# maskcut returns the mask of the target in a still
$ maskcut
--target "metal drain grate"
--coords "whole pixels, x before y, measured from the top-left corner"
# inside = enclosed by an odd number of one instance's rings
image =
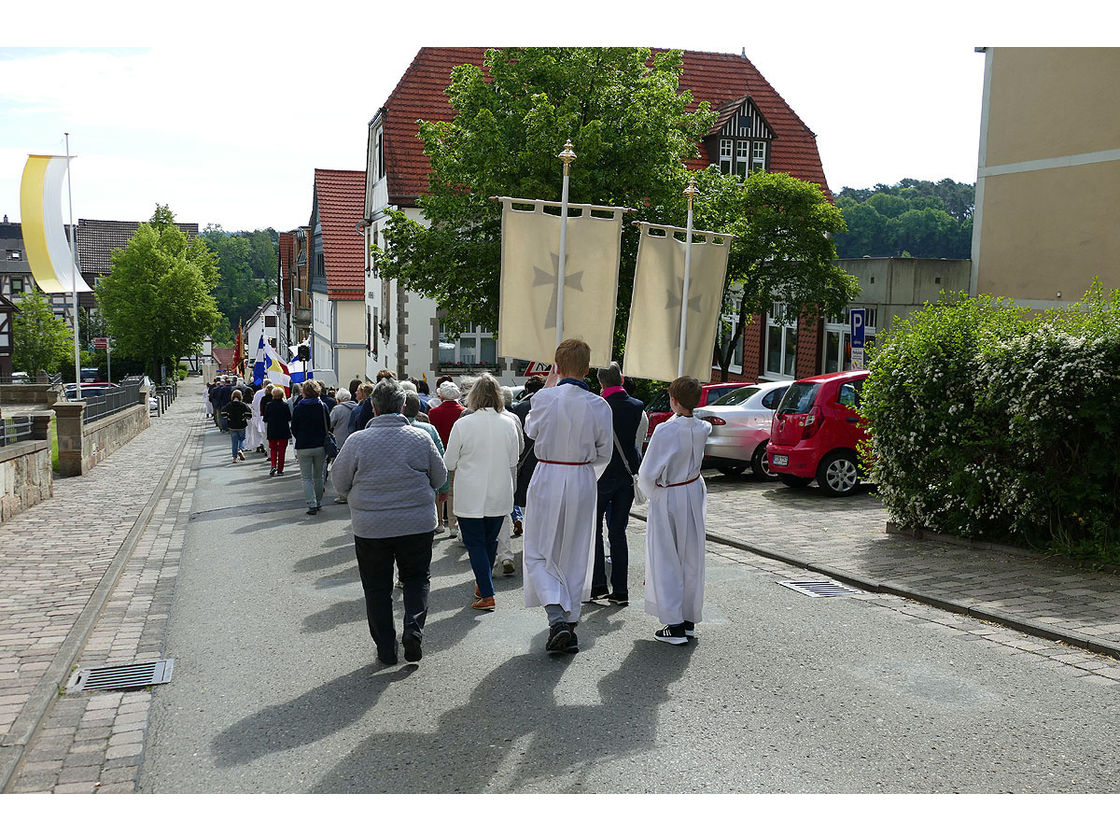
[[[169,682],[172,675],[174,659],[94,668],[77,671],[67,687],[67,693],[88,690],[121,690],[144,687]]]
[[[788,581],[777,581],[781,585],[811,597],[829,597],[864,594],[863,592],[835,581],[829,580]]]

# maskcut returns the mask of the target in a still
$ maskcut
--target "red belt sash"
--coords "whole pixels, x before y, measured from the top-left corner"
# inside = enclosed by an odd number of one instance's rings
[[[695,477],[682,482],[665,485],[658,484],[657,486],[664,488],[668,488],[672,487],[688,485],[698,480],[702,476],[698,473]]]

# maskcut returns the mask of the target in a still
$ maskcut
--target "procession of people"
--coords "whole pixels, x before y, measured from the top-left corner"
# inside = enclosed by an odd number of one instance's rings
[[[206,389],[206,406],[221,431],[230,435],[233,465],[245,464],[245,452],[266,456],[270,477],[283,475],[288,446],[295,450],[308,516],[320,512],[324,495],[333,490],[335,502],[348,505],[370,632],[381,664],[396,665],[400,646],[408,663],[420,661],[430,587],[430,569],[434,540],[442,536],[462,542],[474,574],[470,607],[484,613],[497,609],[493,574],[515,574],[511,536],[523,534],[522,568],[525,606],[543,608],[548,631],[545,649],[550,655],[579,652],[577,629],[584,604],[602,601],[621,608],[629,604],[627,525],[636,496],[650,499],[645,551],[644,606],[664,625],[652,637],[673,645],[687,644],[695,635],[703,606],[705,486],[699,470],[710,425],[691,417],[700,397],[700,382],[681,376],[668,389],[674,417],[657,427],[642,457],[647,424],[643,403],[627,393],[621,367],[616,362],[596,371],[601,395],[589,387],[590,345],[579,339],[566,339],[557,346],[551,374],[529,378],[520,402],[488,372],[457,383],[443,376],[430,398],[426,382],[400,381],[392,370],[381,370],[375,383],[352,380],[349,388],[332,389],[312,379],[292,386],[292,394],[264,379],[256,388],[225,375]],[[393,580],[403,591],[403,633],[393,627]]]

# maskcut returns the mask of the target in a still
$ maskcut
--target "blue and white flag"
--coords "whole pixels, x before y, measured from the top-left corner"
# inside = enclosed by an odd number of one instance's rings
[[[292,351],[292,357],[288,365],[288,371],[290,376],[290,380],[293,385],[316,377],[311,363],[299,360],[298,355],[298,350],[300,346],[307,346],[310,354],[310,346],[305,341],[303,344],[288,348]]]
[[[271,346],[266,342],[262,333],[255,358],[253,374],[253,384],[260,386],[266,377],[271,384],[286,387],[291,383],[287,367],[281,362]]]

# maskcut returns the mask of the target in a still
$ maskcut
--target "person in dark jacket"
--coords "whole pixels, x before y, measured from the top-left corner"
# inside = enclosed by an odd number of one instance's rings
[[[525,435],[525,447],[518,462],[514,498],[515,507],[521,510],[526,504],[527,490],[537,462],[534,450],[534,440]],[[511,413],[519,419],[523,428],[527,417],[531,409],[531,397],[544,387],[545,377],[537,375],[526,380],[524,395],[521,401],[512,406]],[[521,536],[523,531],[521,519],[519,517],[514,526],[514,536]]]
[[[230,401],[233,388],[230,384],[228,377],[222,377],[220,383],[214,390],[211,397],[214,408],[214,414],[216,423],[219,429],[223,432],[227,432],[228,429],[223,410]]]
[[[303,383],[302,398],[292,413],[291,428],[295,443],[296,456],[299,463],[309,515],[316,515],[321,508],[325,482],[325,441],[329,423],[328,411],[324,403],[319,399],[320,387],[313,379]]]
[[[615,442],[612,459],[597,483],[598,494],[594,561],[590,598],[594,600],[604,599],[620,607],[628,604],[628,546],[626,540],[626,529],[634,499],[633,479],[640,467],[641,459],[638,448],[639,434],[644,438],[647,421],[642,402],[628,395],[623,387],[624,379],[618,362],[612,362],[609,367],[601,369],[597,373],[603,397],[611,408]],[[602,530],[605,517],[611,552],[611,586],[608,592],[605,568],[605,550]]]
[[[243,402],[240,390],[234,390],[231,395],[231,401],[221,410],[230,434],[233,459],[233,463],[244,460],[243,450],[247,425],[252,416],[252,408]]]
[[[270,400],[266,403],[262,400],[263,413],[270,453],[270,476],[283,475],[286,451],[291,433],[291,411],[285,399],[284,388],[277,386],[272,388]]]

